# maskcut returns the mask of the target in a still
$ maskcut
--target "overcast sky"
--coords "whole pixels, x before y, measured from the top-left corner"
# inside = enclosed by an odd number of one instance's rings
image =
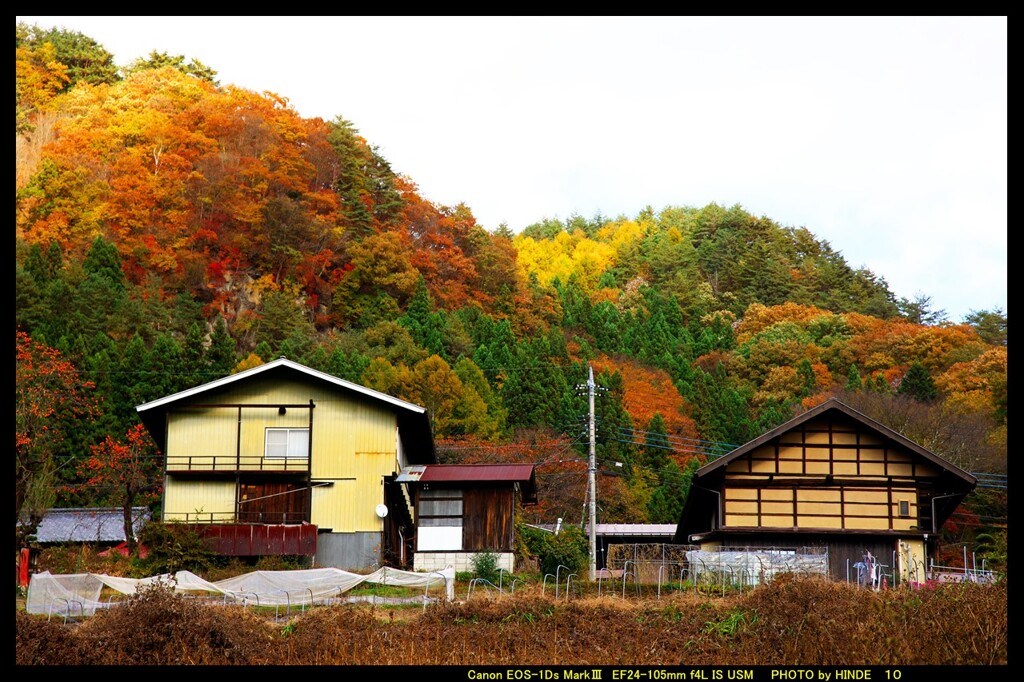
[[[122,66],[155,50],[198,60],[218,72],[218,82],[283,95],[303,118],[348,119],[398,173],[408,176],[428,201],[450,206],[465,202],[482,226],[493,231],[502,221],[515,231],[546,218],[634,216],[645,207],[735,205],[784,226],[805,227],[842,254],[852,267],[866,267],[885,280],[897,297],[927,296],[956,323],[971,310],[1007,309],[1007,17],[158,17],[17,16],[17,21],[78,31],[98,41]]]

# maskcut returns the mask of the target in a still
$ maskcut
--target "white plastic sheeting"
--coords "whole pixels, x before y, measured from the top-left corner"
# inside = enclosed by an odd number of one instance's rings
[[[713,582],[726,581],[747,585],[757,585],[769,581],[779,573],[795,573],[828,576],[828,553],[801,553],[794,550],[764,549],[751,549],[749,550],[689,550],[686,554],[691,579],[695,582]]]
[[[209,582],[187,570],[140,579],[132,579],[91,573],[75,574],[52,574],[45,572],[32,575],[26,601],[26,612],[36,614],[93,615],[96,610],[117,604],[112,600],[100,601],[103,586],[122,594],[130,595],[156,582],[171,586],[176,593],[222,595],[228,600],[263,606],[295,606],[303,604],[325,603],[365,582],[395,586],[428,588],[443,581],[447,600],[454,599],[455,570],[451,567],[427,573],[406,571],[385,567],[365,575],[332,568],[284,571],[256,571],[216,582]]]

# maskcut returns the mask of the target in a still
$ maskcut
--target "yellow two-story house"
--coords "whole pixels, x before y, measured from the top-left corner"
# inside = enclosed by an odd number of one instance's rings
[[[165,456],[162,521],[193,523],[219,553],[238,556],[305,555],[314,557],[314,565],[356,571],[409,563],[414,514],[407,489],[394,479],[404,466],[435,463],[433,439],[426,409],[282,358],[257,367],[138,406],[137,413]]]

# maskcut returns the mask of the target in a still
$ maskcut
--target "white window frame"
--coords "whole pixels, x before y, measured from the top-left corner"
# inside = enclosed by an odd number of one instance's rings
[[[462,489],[424,489],[420,491],[417,512],[417,551],[461,551],[463,538],[464,494]],[[422,513],[424,507],[431,507],[440,502],[440,507],[458,508],[458,513],[454,513],[454,509],[449,509],[447,513],[429,515],[425,517]]]
[[[267,427],[265,431],[265,445],[264,458],[276,460],[296,459],[301,460],[309,458],[309,427],[295,428]],[[284,442],[271,443],[271,433],[278,434],[285,433]],[[271,446],[275,446],[275,452],[271,451]],[[284,452],[279,451],[283,444]]]

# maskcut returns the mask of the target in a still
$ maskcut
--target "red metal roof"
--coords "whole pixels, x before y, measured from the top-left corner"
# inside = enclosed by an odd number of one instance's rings
[[[534,476],[534,464],[482,464],[460,465],[426,465],[423,472],[419,478],[419,482],[458,482],[481,481],[528,481]]]

